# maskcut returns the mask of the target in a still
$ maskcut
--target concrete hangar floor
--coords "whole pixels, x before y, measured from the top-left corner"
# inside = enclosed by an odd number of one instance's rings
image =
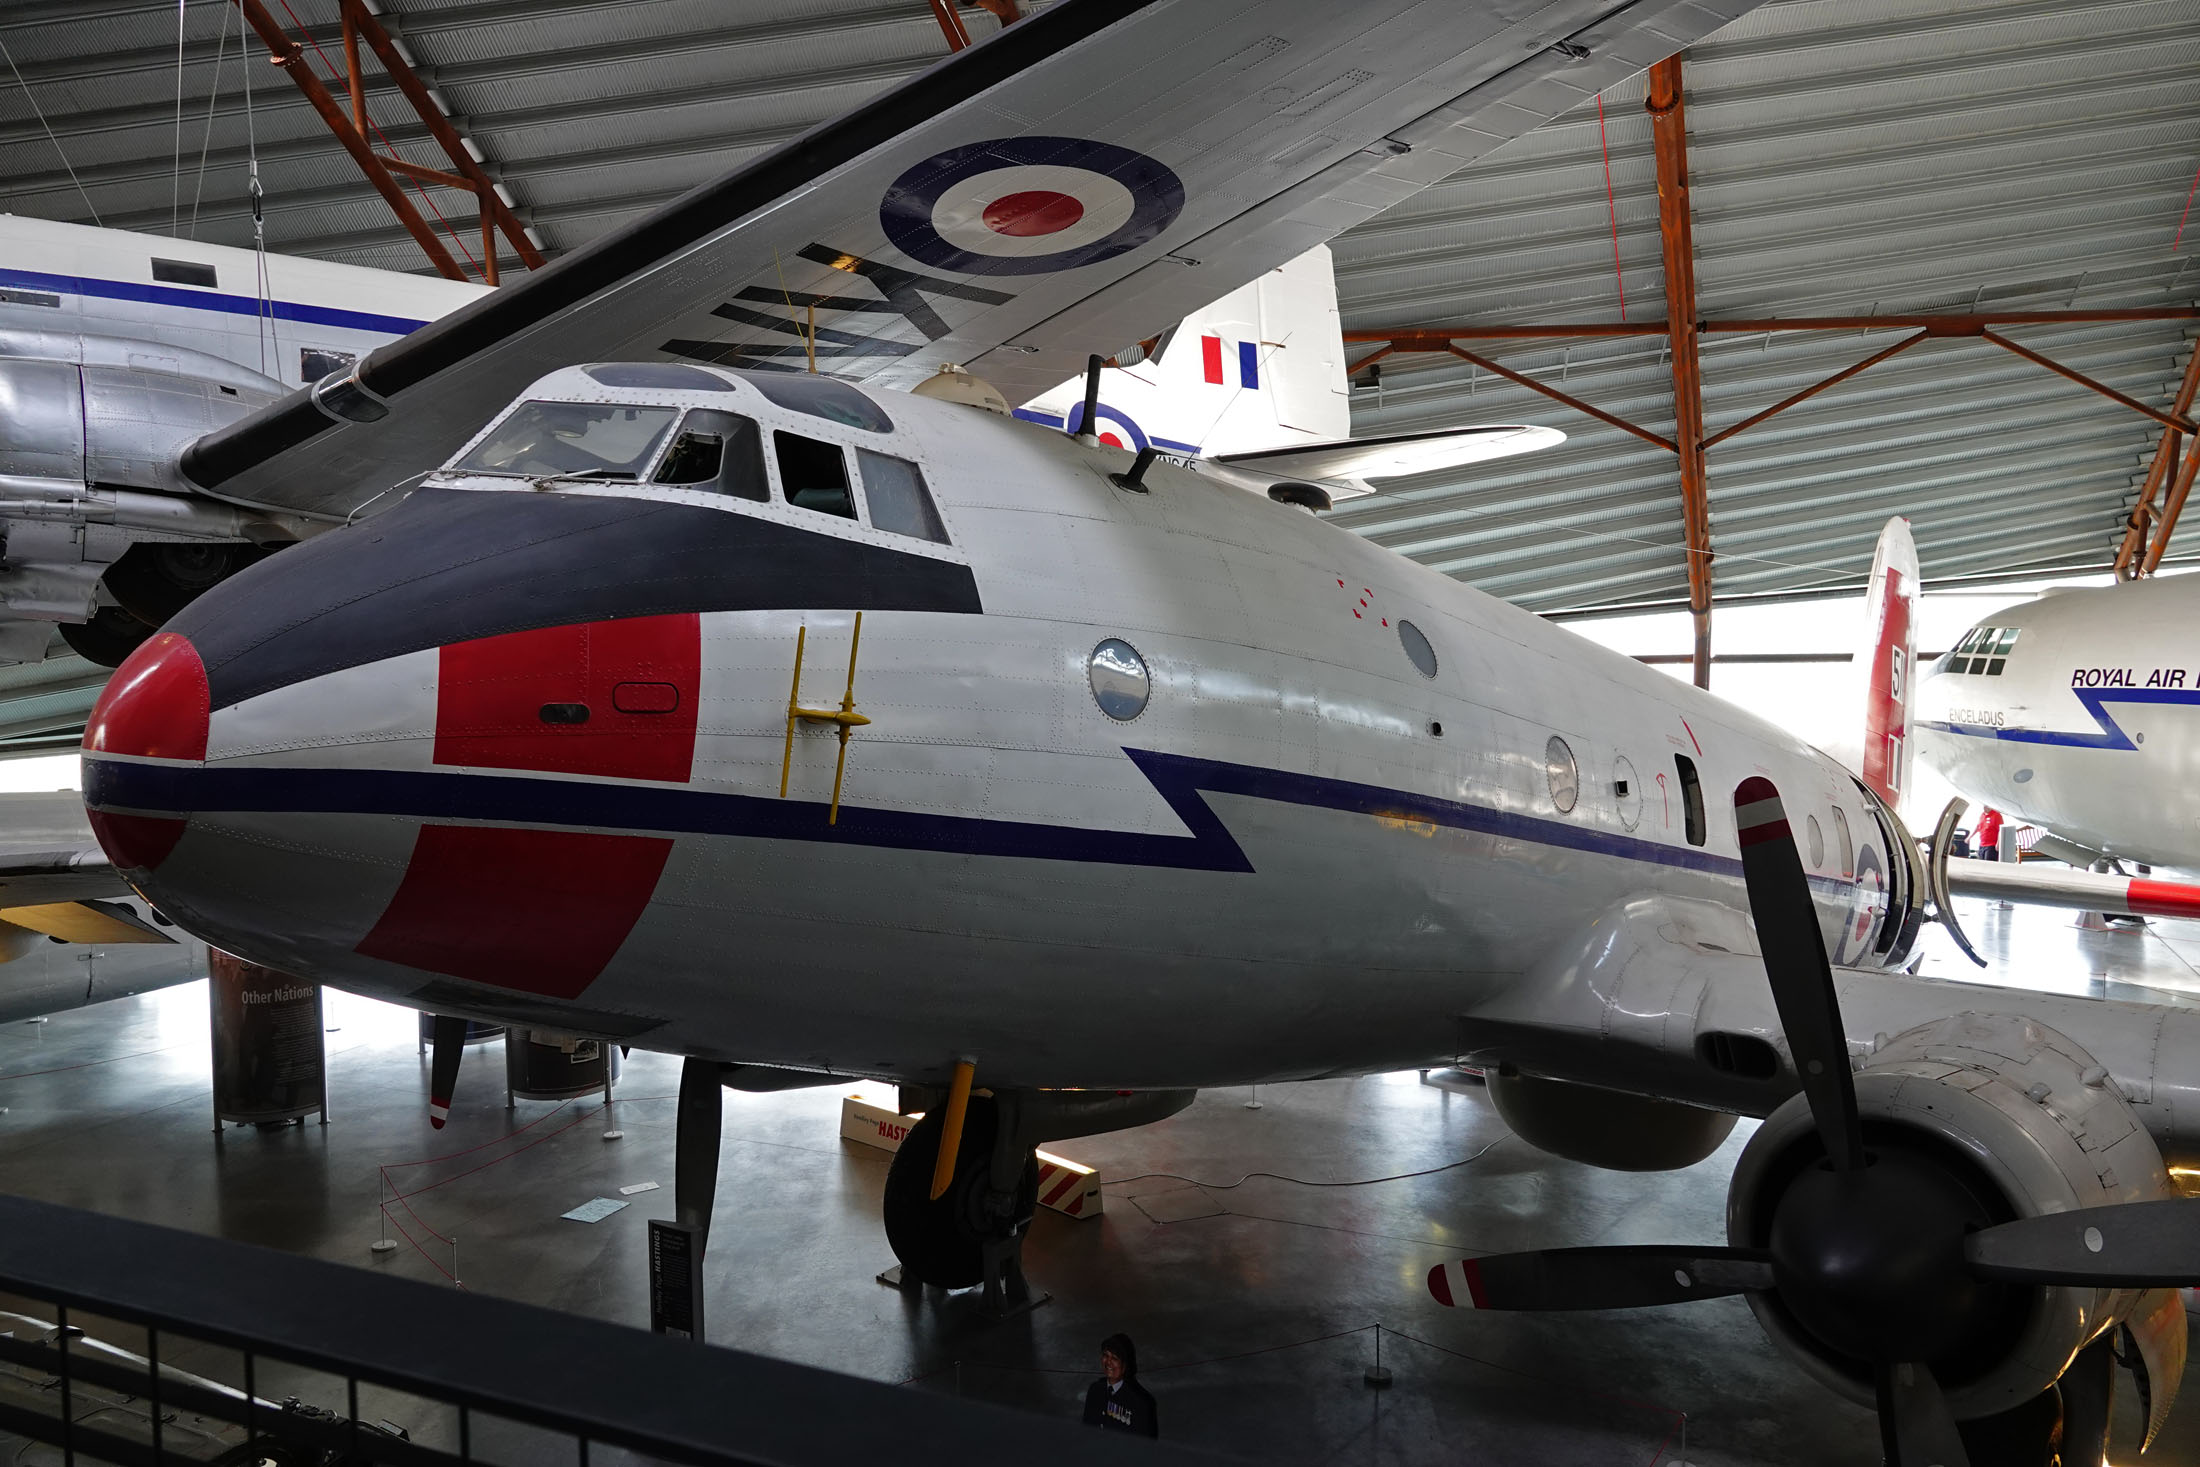
[[[877,1219],[888,1154],[840,1139],[841,1089],[727,1097],[720,1184],[706,1278],[711,1341],[884,1380],[1073,1418],[1106,1333],[1132,1333],[1168,1439],[1269,1463],[1494,1463],[1858,1467],[1881,1460],[1872,1416],[1827,1395],[1771,1348],[1738,1298],[1626,1314],[1482,1315],[1436,1307],[1423,1286],[1430,1265],[1463,1254],[1539,1246],[1721,1240],[1726,1182],[1749,1125],[1708,1161],[1679,1173],[1622,1176],[1555,1160],[1512,1139],[1476,1086],[1407,1074],[1288,1086],[1212,1093],[1169,1122],[1059,1147],[1106,1177],[1102,1215],[1080,1221],[1041,1209],[1024,1258],[1051,1303],[1003,1323],[980,1318],[973,1298],[902,1293],[875,1281],[891,1258]],[[205,990],[195,985],[0,1030],[0,1190],[435,1281],[453,1268],[467,1288],[631,1324],[646,1324],[645,1219],[670,1215],[676,1061],[636,1051],[617,1090],[610,1142],[600,1099],[505,1106],[500,1040],[470,1049],[448,1130],[430,1131],[412,1013],[329,993],[330,1124],[212,1134]],[[1965,904],[1965,924],[1993,961],[1991,982],[2200,1003],[2200,923],[2090,932],[2072,914]],[[2200,1366],[2150,1463],[2200,1463]],[[592,1225],[561,1216],[599,1196],[630,1204]],[[1974,972],[1941,942],[1926,970],[1957,979]],[[2136,1442],[2136,1407],[2123,1390],[2117,1441]],[[383,1409],[432,1445],[440,1427]],[[1379,1343],[1391,1388],[1367,1388]],[[221,1379],[222,1361],[176,1360]]]

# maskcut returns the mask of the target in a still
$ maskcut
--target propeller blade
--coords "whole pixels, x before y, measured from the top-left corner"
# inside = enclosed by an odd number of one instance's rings
[[[1768,780],[1754,775],[1738,785],[1733,798],[1748,897],[1777,1011],[1821,1140],[1836,1169],[1849,1172],[1864,1166],[1863,1143],[1843,1023],[1808,881],[1776,787]]]
[[[1981,1230],[1965,1240],[1965,1254],[1972,1271],[1980,1276],[2019,1282],[2138,1288],[2177,1287],[2200,1284],[2200,1198],[2183,1198],[2085,1209],[2025,1218]]]
[[[689,1056],[683,1063],[676,1115],[675,1136],[675,1215],[678,1222],[695,1225],[700,1231],[700,1241],[706,1242],[714,1208],[722,1142],[723,1064]]]
[[[2132,1370],[2146,1424],[2140,1451],[2150,1448],[2174,1404],[2186,1366],[2188,1324],[2181,1291],[2167,1288],[2149,1291],[2132,1310],[2121,1329],[2124,1361]]]
[[[1447,1307],[1464,1305],[1487,1310],[1570,1310],[1631,1308],[1664,1305],[1773,1288],[1770,1255],[1754,1250],[1668,1246],[1615,1246],[1521,1252],[1445,1263],[1431,1269],[1427,1282],[1434,1299]]]
[[[2078,1354],[2057,1383],[2062,1401],[2061,1461],[2071,1467],[2101,1467],[2105,1460],[2112,1423],[2116,1364],[2109,1340],[2104,1336]]]
[[[441,1130],[446,1123],[464,1050],[468,1021],[462,1018],[436,1015],[433,1022],[431,1074],[430,1120],[432,1128]]]
[[[1926,864],[1927,892],[1933,903],[1935,914],[1959,949],[1978,967],[1987,967],[1987,961],[1978,953],[1961,926],[1952,901],[1948,875],[1952,841],[1956,824],[1966,807],[1966,802],[1958,796],[1950,801],[1939,818],[1929,845]]]
[[[1969,1461],[1954,1418],[1929,1368],[1922,1363],[1905,1362],[1880,1366],[1877,1378],[1878,1409],[1887,1467],[1969,1467]]]

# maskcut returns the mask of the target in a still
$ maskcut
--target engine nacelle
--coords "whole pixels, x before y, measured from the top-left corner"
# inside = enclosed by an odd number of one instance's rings
[[[1705,1159],[1722,1145],[1736,1125],[1736,1116],[1670,1101],[1508,1071],[1491,1071],[1487,1078],[1490,1097],[1503,1120],[1520,1138],[1540,1150],[1576,1162],[1620,1171],[1658,1171],[1685,1168]]]
[[[1868,1152],[1902,1151],[1941,1172],[1977,1197],[1991,1222],[2173,1196],[2159,1150],[2106,1070],[2068,1038],[2046,1026],[2013,1015],[1968,1013],[1920,1026],[1879,1045],[1854,1079]],[[2059,1378],[2080,1349],[2130,1314],[2141,1292],[1983,1282],[1985,1293],[1975,1326],[1930,1365],[1959,1419],[1995,1414],[2027,1402]],[[1737,1247],[1765,1248],[1770,1241],[1775,1213],[1788,1187],[1825,1157],[1805,1102],[1799,1095],[1772,1112],[1745,1148],[1730,1186],[1729,1241]],[[1767,1333],[1822,1383],[1862,1405],[1875,1403],[1871,1370],[1831,1348],[1771,1293],[1748,1298]]]

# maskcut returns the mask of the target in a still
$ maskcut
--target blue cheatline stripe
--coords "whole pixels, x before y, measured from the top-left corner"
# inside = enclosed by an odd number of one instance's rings
[[[365,312],[227,294],[216,291],[134,283],[0,268],[0,286],[40,289],[64,294],[132,301],[254,317],[265,315],[277,319],[402,336],[424,325],[424,321]]]
[[[704,834],[965,854],[1243,873],[1256,868],[1202,795],[1235,795],[1468,831],[1528,845],[1566,849],[1739,879],[1742,863],[1735,857],[1483,806],[1362,784],[1145,750],[1124,749],[1191,832],[1171,835],[841,806],[837,825],[827,825],[825,804],[673,787],[598,783],[502,774],[267,767],[229,768],[123,762],[88,756],[85,769],[85,801],[98,808],[141,813],[335,813],[589,828],[658,835]],[[1854,892],[1854,882],[1814,875],[1811,886],[1837,900]]]
[[[2070,689],[2099,726],[2099,732],[2066,732],[2030,729],[2013,729],[1949,721],[1920,720],[1919,727],[1954,735],[1992,739],[2005,742],[2118,751],[2135,751],[2138,745],[2104,708],[2110,702],[2161,705],[2200,705],[2200,689],[2074,688]]]
[[[1259,388],[1258,371],[1258,357],[1257,344],[1253,342],[1238,342],[1238,348],[1242,388],[1255,389]]]

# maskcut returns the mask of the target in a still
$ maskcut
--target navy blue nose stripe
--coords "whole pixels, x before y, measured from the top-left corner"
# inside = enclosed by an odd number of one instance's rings
[[[538,492],[484,492],[423,488],[384,516],[315,538],[251,567],[193,602],[166,626],[188,637],[206,665],[213,708],[326,673],[444,644],[556,625],[671,613],[796,608],[983,613],[975,579],[967,565],[794,527],[741,512],[651,500]]]

